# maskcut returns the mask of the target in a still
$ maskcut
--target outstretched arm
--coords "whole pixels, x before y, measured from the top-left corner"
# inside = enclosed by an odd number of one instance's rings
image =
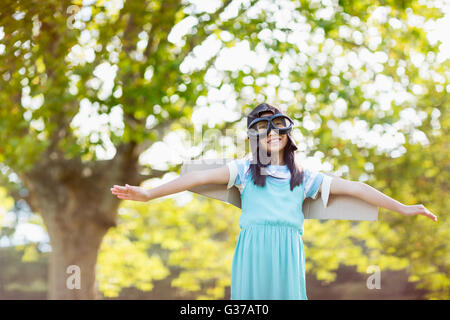
[[[128,200],[141,201],[146,202],[161,197],[187,190],[193,187],[206,184],[224,184],[228,183],[229,177],[229,171],[228,166],[225,165],[218,168],[204,170],[192,171],[182,175],[171,181],[151,189],[147,189],[137,186],[130,186],[128,185],[122,186],[115,185],[110,191],[120,199]]]
[[[330,187],[330,194],[345,194],[357,197],[369,203],[378,207],[382,207],[389,210],[398,212],[406,216],[423,215],[437,222],[437,217],[421,204],[417,205],[405,205],[394,199],[393,199],[367,184],[357,181],[351,181],[340,178],[333,178]],[[319,191],[321,191],[320,187]]]

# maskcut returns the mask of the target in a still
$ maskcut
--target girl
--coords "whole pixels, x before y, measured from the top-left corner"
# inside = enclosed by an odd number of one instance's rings
[[[285,300],[292,299],[307,299],[305,284],[305,259],[302,239],[303,231],[303,222],[302,203],[307,196],[315,199],[322,188],[325,175],[319,172],[301,169],[295,162],[294,152],[297,148],[290,134],[293,124],[290,118],[271,105],[262,102],[248,116],[247,121],[252,157],[234,160],[219,168],[186,173],[172,181],[152,189],[145,189],[135,186],[114,186],[111,190],[118,198],[139,201],[147,201],[160,197],[189,189],[195,186],[206,184],[228,184],[228,188],[236,185],[241,193],[242,211],[239,221],[240,231],[232,263],[231,288],[231,299]],[[330,194],[345,194],[360,198],[369,203],[409,216],[422,214],[436,221],[436,217],[422,205],[406,206],[362,182],[333,178],[330,187]]]

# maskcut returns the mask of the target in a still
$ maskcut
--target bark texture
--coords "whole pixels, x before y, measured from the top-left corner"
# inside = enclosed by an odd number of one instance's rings
[[[109,228],[116,226],[117,212],[120,200],[111,194],[110,187],[115,184],[127,184],[138,185],[150,176],[139,176],[138,157],[135,149],[136,145],[132,143],[119,146],[115,158],[107,161],[83,162],[78,158],[70,159],[65,159],[61,153],[54,151],[41,157],[42,161],[35,164],[33,169],[21,175],[21,179],[24,183],[29,193],[26,199],[33,211],[41,214],[48,232],[52,249],[49,267],[49,299],[99,299],[95,278],[95,268],[99,249],[103,239]],[[71,266],[79,267],[80,285],[79,289],[70,285],[75,274]],[[158,175],[164,174],[158,171]]]

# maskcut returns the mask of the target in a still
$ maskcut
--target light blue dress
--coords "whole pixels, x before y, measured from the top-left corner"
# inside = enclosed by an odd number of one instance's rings
[[[241,229],[237,242],[232,263],[231,288],[231,300],[307,300],[305,281],[305,259],[302,238],[304,217],[302,211],[302,204],[305,197],[315,198],[323,177],[322,173],[304,170],[304,179],[302,184],[290,191],[290,173],[287,166],[268,166],[269,174],[266,179],[266,186],[262,187],[254,184],[251,175],[249,168],[250,161],[246,159],[238,159],[229,164],[230,168],[234,165],[238,172],[234,184],[241,190],[242,211],[239,221],[239,225]]]

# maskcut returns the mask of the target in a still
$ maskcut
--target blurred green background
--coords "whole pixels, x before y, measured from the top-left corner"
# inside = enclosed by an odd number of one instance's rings
[[[306,220],[304,237],[308,299],[450,299],[449,208],[449,149],[450,1],[377,0],[217,1],[186,0],[182,1],[106,1],[6,0],[0,3],[0,299],[229,299],[232,257],[239,230],[239,208],[185,192],[144,203],[122,201],[111,195],[110,186],[126,184],[153,187],[177,177],[182,161],[192,158],[240,157],[247,151],[242,147],[247,113],[259,103],[266,102],[281,107],[296,121],[293,135],[299,147],[297,156],[302,166],[334,173],[346,179],[362,181],[407,205],[422,203],[439,218],[437,224],[422,216],[409,218],[380,208],[378,222]],[[81,289],[68,290],[68,265],[79,265],[81,272]],[[368,267],[376,265],[381,269],[381,289],[367,289]]]

